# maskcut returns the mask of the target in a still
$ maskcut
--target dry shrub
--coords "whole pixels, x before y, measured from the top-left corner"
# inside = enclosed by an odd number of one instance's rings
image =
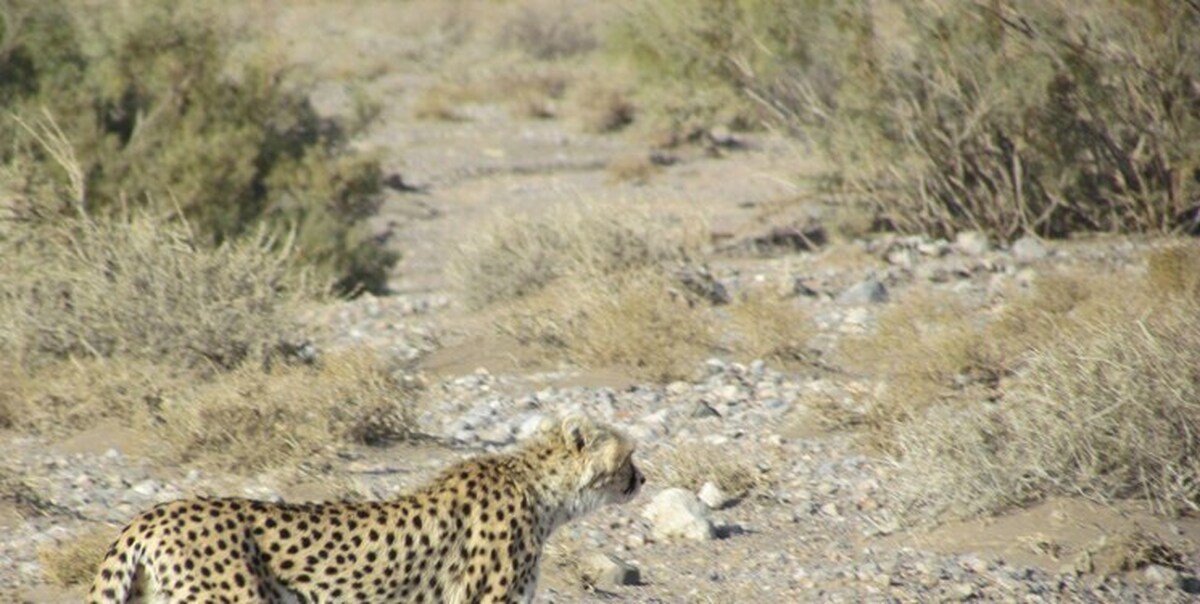
[[[814,335],[815,329],[808,314],[796,306],[795,302],[769,291],[751,290],[738,297],[728,308],[734,340],[732,348],[743,357],[750,360],[759,359],[773,361],[792,361],[800,359],[805,355],[808,340]]]
[[[755,102],[743,94],[750,77],[770,78],[797,62],[806,64],[833,53],[824,53],[816,35],[828,25],[838,3],[821,0],[769,0],[746,2],[739,0],[637,0],[630,3],[624,17],[613,24],[605,40],[611,55],[633,67],[639,80],[639,105],[645,105],[654,121],[663,122],[654,129],[668,132],[671,139],[687,139],[691,132],[717,125],[744,126],[757,120]]]
[[[1031,352],[1041,346],[1048,338],[1065,337],[1084,322],[1103,317],[1107,308],[1104,302],[1124,293],[1124,285],[1112,279],[1071,270],[1039,275],[1029,290],[1020,293],[993,314],[975,313],[948,294],[940,295],[920,293],[900,301],[881,315],[875,333],[846,341],[842,354],[853,367],[879,376],[884,384],[861,419],[869,432],[869,443],[883,450],[895,452],[894,433],[905,423],[921,415],[927,408],[980,395],[996,397],[1004,379],[1018,377]]]
[[[169,454],[185,461],[202,461],[229,471],[250,472],[310,459],[345,443],[377,444],[408,435],[412,423],[408,388],[391,374],[372,354],[359,353],[333,356],[310,366],[281,366],[267,373],[254,368],[242,368],[203,386],[188,400],[172,400],[163,406],[158,432],[173,449]]]
[[[647,379],[666,381],[688,376],[716,344],[710,309],[698,304],[658,270],[645,269],[564,280],[525,300],[518,302],[510,316],[501,322],[500,329],[526,344],[542,347],[549,356],[564,358],[584,367],[595,368],[620,367]]]
[[[644,184],[661,171],[661,167],[655,163],[649,155],[640,153],[622,155],[615,158],[607,164],[606,171],[611,182],[629,182],[637,184]]]
[[[100,562],[117,534],[117,530],[112,528],[95,528],[65,540],[44,544],[38,548],[38,557],[45,578],[51,583],[64,587],[68,587],[90,583],[94,578]]]
[[[897,301],[880,316],[875,332],[867,337],[848,339],[841,353],[853,367],[878,375],[884,386],[868,407],[864,421],[870,432],[869,437],[872,444],[885,450],[890,450],[895,429],[926,409],[936,405],[959,389],[981,378],[988,377],[993,368],[987,359],[983,339],[978,335],[982,325],[974,325],[966,308],[954,297],[921,292]]]
[[[575,88],[571,95],[571,103],[576,121],[585,132],[604,133],[620,130],[634,121],[636,114],[636,107],[629,99],[625,91],[601,82],[592,80]]]
[[[181,368],[145,360],[87,358],[59,361],[39,366],[34,370],[12,363],[0,363],[0,378],[7,387],[0,395],[0,410],[9,417],[9,427],[23,431],[59,436],[70,434],[93,427],[103,420],[110,420],[141,429],[151,429],[155,424],[155,418],[165,401],[176,398],[185,398],[199,380],[197,376]]]
[[[422,91],[414,101],[412,108],[413,117],[422,120],[454,122],[467,119],[458,108],[464,103],[475,98],[476,92],[465,85],[436,84]]]
[[[293,275],[289,248],[265,238],[228,242],[214,249],[202,244],[187,224],[136,217],[117,221],[93,221],[86,218],[15,230],[0,240],[0,251],[6,260],[0,271],[0,348],[12,361],[29,367],[70,357],[124,358],[148,361],[172,361],[186,367],[232,368],[250,359],[264,359],[297,333],[293,315],[296,305],[315,294],[315,289]]]
[[[666,449],[645,463],[650,483],[664,487],[681,487],[696,493],[707,482],[712,482],[731,498],[745,497],[764,484],[765,478],[758,468],[732,455],[724,448],[713,445],[686,444]]]
[[[1195,437],[1200,421],[1200,307],[1194,299],[1160,298],[1128,291],[1123,298],[1105,298],[1096,309],[1074,321],[1069,330],[1047,334],[1044,343],[1026,357],[1025,366],[999,402],[980,408],[937,407],[898,427],[896,439],[901,455],[902,495],[924,513],[964,515],[990,512],[1057,494],[1079,495],[1104,501],[1125,498],[1147,499],[1160,513],[1200,510],[1200,445]]]
[[[1147,531],[1140,526],[1134,525],[1103,536],[1087,546],[1075,560],[1076,570],[1104,575],[1135,571],[1154,565],[1162,566],[1182,571],[1186,571],[1185,557],[1179,546],[1168,542],[1158,535]]]
[[[1148,256],[1148,286],[1152,293],[1164,296],[1177,296],[1185,298],[1200,299],[1200,245],[1193,242],[1176,242],[1151,251]]]
[[[552,60],[570,57],[590,52],[597,46],[597,39],[590,25],[579,18],[578,11],[587,4],[568,0],[542,0],[532,3],[526,2],[516,8],[505,20],[499,36],[500,45],[518,49],[530,57],[540,60]]]
[[[693,217],[655,217],[644,209],[625,204],[602,205],[591,203],[563,204],[534,217],[498,215],[458,251],[450,266],[450,274],[469,305],[479,307],[501,301],[517,299],[535,292],[558,279],[607,274],[661,265],[685,259],[697,249],[702,238],[703,226]]]
[[[799,64],[794,72],[772,80],[755,76],[745,87],[770,103],[789,124],[817,134],[819,145],[838,163],[844,191],[873,203],[886,223],[899,230],[945,236],[961,230],[982,230],[1003,241],[1031,232],[1046,236],[1063,236],[1074,231],[1195,232],[1198,226],[1197,186],[1200,182],[1200,153],[1192,142],[1200,132],[1199,43],[1194,33],[1200,21],[1200,8],[1187,2],[1121,0],[1081,3],[1068,1],[1004,0],[993,2],[910,2],[886,19],[876,10],[854,16],[866,42],[856,51],[851,43],[834,64],[833,77]]]
[[[511,113],[518,117],[537,119],[549,119],[557,116],[559,103],[565,95],[571,80],[569,73],[563,69],[552,67],[536,67],[521,66],[491,77],[481,85],[487,98],[507,104]]]

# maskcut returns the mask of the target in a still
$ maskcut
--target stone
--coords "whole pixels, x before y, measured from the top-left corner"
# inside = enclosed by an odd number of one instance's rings
[[[701,400],[697,401],[691,414],[692,418],[721,417],[720,413],[707,403],[706,401]]]
[[[990,250],[990,243],[985,235],[978,231],[962,231],[955,236],[954,247],[961,253],[974,256],[981,255]]]
[[[638,585],[641,581],[639,568],[613,555],[596,551],[581,561],[581,573],[591,585],[619,586]]]
[[[1043,259],[1048,255],[1048,250],[1039,238],[1031,236],[1024,236],[1012,244],[1011,249],[1012,254],[1019,260],[1026,261],[1031,261]]]
[[[730,503],[731,498],[714,483],[710,481],[704,483],[700,489],[698,495],[699,498],[709,509],[716,510],[722,509]]]
[[[1149,564],[1142,572],[1146,581],[1153,584],[1166,586],[1175,584],[1179,582],[1179,573],[1172,569],[1161,565],[1153,564]]]
[[[869,304],[877,304],[887,302],[889,298],[888,292],[885,286],[879,281],[873,278],[869,278],[843,291],[837,298],[838,302],[844,304],[860,305]]]
[[[709,515],[708,509],[695,494],[683,488],[670,488],[662,491],[656,495],[643,511],[642,516],[651,523],[653,537],[664,540],[679,538],[697,541],[707,541],[715,538],[715,531]]]

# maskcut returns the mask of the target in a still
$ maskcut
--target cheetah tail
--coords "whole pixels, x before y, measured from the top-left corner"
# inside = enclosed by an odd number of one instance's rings
[[[125,604],[130,601],[141,565],[143,549],[140,545],[134,545],[127,534],[132,527],[125,530],[109,548],[105,557],[99,566],[98,572],[86,600],[87,604]]]

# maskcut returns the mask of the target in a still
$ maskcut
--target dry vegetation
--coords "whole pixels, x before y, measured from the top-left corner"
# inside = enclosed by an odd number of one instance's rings
[[[377,210],[383,180],[377,160],[350,152],[348,142],[363,120],[332,120],[318,116],[308,100],[309,87],[266,49],[270,46],[253,35],[253,28],[235,26],[222,2],[191,3],[182,8],[163,0],[84,6],[72,0],[12,0],[0,7],[0,53],[0,137],[9,142],[0,152],[0,203],[5,213],[20,219],[52,220],[84,210],[98,220],[131,207],[184,215],[195,230],[194,244],[215,247],[228,241],[258,237],[264,228],[280,242],[292,232],[302,252],[299,264],[318,271],[342,292],[384,291],[387,271],[396,259],[369,231],[365,220]]]
[[[1046,281],[1027,296],[1013,302],[988,324],[967,331],[956,320],[914,323],[909,315],[883,317],[877,335],[865,342],[863,350],[888,345],[885,365],[882,354],[873,361],[889,379],[888,390],[873,402],[868,423],[876,442],[895,454],[902,474],[900,493],[919,516],[987,514],[1054,495],[1077,495],[1103,501],[1127,498],[1146,500],[1162,513],[1175,514],[1200,508],[1200,469],[1195,432],[1200,423],[1200,381],[1194,369],[1200,364],[1200,304],[1194,294],[1194,273],[1200,265],[1192,243],[1151,252],[1147,277],[1133,284],[1086,278]],[[971,368],[993,378],[982,403],[957,394],[970,385]]]
[[[38,556],[45,576],[50,582],[62,586],[72,586],[90,583],[95,575],[98,561],[102,559],[117,532],[115,528],[97,528],[63,541],[45,544],[39,547]]]
[[[695,493],[707,482],[712,482],[726,495],[735,499],[745,497],[766,484],[769,477],[758,468],[730,456],[727,451],[714,445],[691,444],[664,450],[657,458],[647,460],[646,469],[653,483],[689,489]]]
[[[1200,156],[1193,142],[1200,130],[1199,39],[1193,34],[1200,20],[1200,8],[1189,2],[1115,0],[1087,3],[1027,0],[848,3],[826,0],[742,2],[734,0],[637,1],[607,41],[611,49],[640,72],[652,101],[643,104],[660,119],[702,123],[769,122],[814,139],[839,168],[833,180],[838,190],[873,206],[885,224],[900,230],[946,236],[962,229],[984,230],[1000,241],[1028,233],[1062,237],[1074,231],[1197,232]]]
[[[631,205],[583,203],[564,207],[537,217],[498,217],[473,241],[462,248],[453,263],[453,274],[465,300],[477,307],[490,306],[501,310],[497,328],[526,345],[536,347],[544,356],[594,368],[623,367],[639,377],[662,381],[689,376],[703,358],[724,349],[744,358],[799,359],[812,329],[809,319],[788,300],[757,291],[720,309],[687,287],[677,272],[699,254],[705,231],[702,222],[693,217],[655,214]],[[724,337],[716,325],[725,317],[729,335]]]

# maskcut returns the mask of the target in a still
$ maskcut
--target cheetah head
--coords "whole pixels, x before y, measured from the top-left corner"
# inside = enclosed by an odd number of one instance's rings
[[[646,480],[632,459],[635,446],[629,438],[614,428],[581,415],[570,415],[559,420],[548,419],[542,423],[541,438],[550,443],[548,461],[557,467],[550,468],[550,475],[557,477],[558,484],[552,487],[566,495],[564,503],[565,520],[578,517],[607,504],[627,502],[635,497]]]

